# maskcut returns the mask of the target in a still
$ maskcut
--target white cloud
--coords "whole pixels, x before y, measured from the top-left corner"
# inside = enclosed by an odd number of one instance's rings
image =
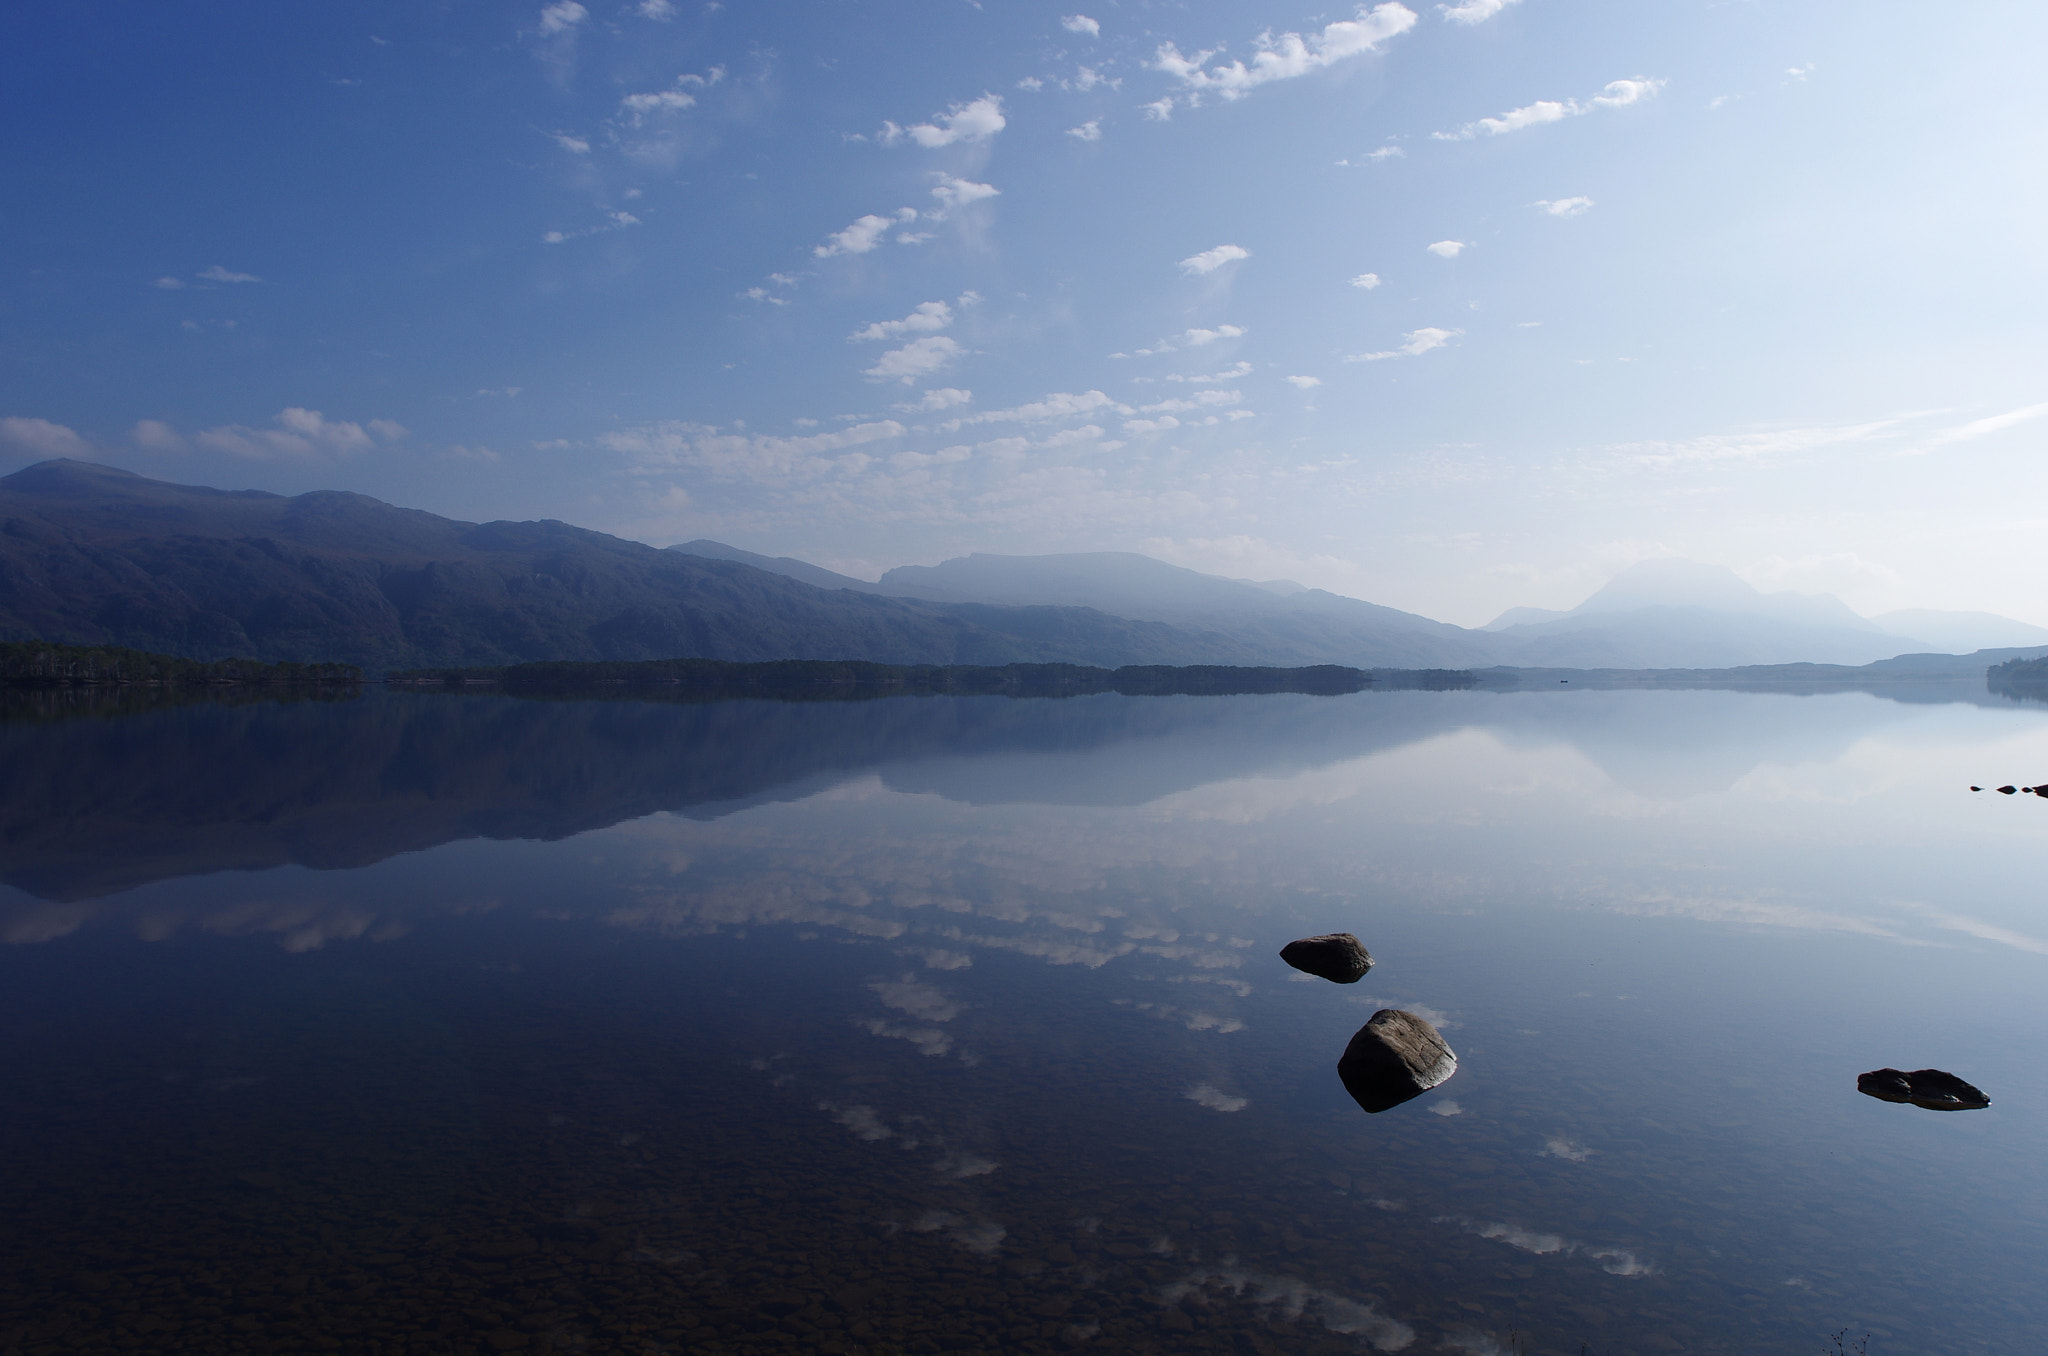
[[[1378,274],[1367,271],[1348,280],[1351,286],[1365,290],[1375,289],[1382,285],[1382,280]]]
[[[1586,196],[1576,196],[1557,200],[1540,200],[1531,205],[1547,214],[1557,217],[1572,217],[1583,214],[1594,206],[1594,200]]]
[[[932,1022],[947,1022],[959,1014],[961,1007],[935,987],[919,982],[911,974],[894,981],[882,980],[871,982],[868,986],[885,1005],[920,1020]]]
[[[1347,159],[1337,160],[1336,165],[1348,167],[1356,164],[1367,164],[1378,163],[1388,159],[1405,157],[1405,150],[1399,146],[1388,144],[1362,156],[1358,162]]]
[[[1538,1156],[1550,1156],[1572,1162],[1585,1162],[1595,1152],[1574,1141],[1560,1136],[1553,1136],[1546,1139],[1544,1148],[1538,1151]]]
[[[548,133],[550,138],[562,149],[572,154],[587,155],[591,149],[591,143],[586,139],[567,133]]]
[[[1460,4],[1438,5],[1445,20],[1468,25],[1475,25],[1495,16],[1518,0],[1461,0]]]
[[[737,295],[742,298],[766,304],[781,306],[789,304],[787,299],[771,294],[765,287],[754,286]]]
[[[1035,92],[1043,89],[1045,82],[1037,77],[1026,76],[1018,81],[1016,87],[1027,92]]]
[[[947,387],[927,390],[917,402],[894,407],[900,410],[912,412],[925,412],[949,409],[971,402],[972,392],[964,389]]]
[[[865,370],[865,375],[880,380],[897,380],[908,384],[943,368],[966,351],[950,337],[941,335],[918,339],[900,348],[884,353],[874,366]]]
[[[1001,131],[1006,125],[1001,96],[986,94],[972,102],[952,105],[946,113],[936,116],[932,122],[903,128],[886,121],[879,138],[884,145],[892,145],[906,138],[925,148],[938,148],[956,143],[985,141]]]
[[[953,1038],[934,1027],[914,1028],[900,1026],[880,1019],[861,1019],[855,1025],[878,1037],[904,1040],[910,1043],[925,1057],[940,1057],[951,1051],[953,1045]]]
[[[1225,324],[1210,328],[1191,328],[1177,335],[1159,339],[1153,346],[1135,350],[1136,356],[1150,356],[1178,351],[1183,349],[1202,347],[1221,340],[1240,338],[1248,332],[1244,327]]]
[[[1084,142],[1095,142],[1100,140],[1102,135],[1099,120],[1090,120],[1078,126],[1067,129],[1066,134]]]
[[[1206,275],[1229,263],[1249,258],[1251,252],[1233,243],[1214,247],[1180,261],[1178,266],[1185,272],[1194,275]]]
[[[827,258],[842,255],[867,253],[877,248],[886,232],[899,222],[916,219],[915,209],[903,208],[894,216],[888,217],[872,214],[862,216],[842,230],[827,237],[826,243],[813,248],[814,257]]]
[[[942,301],[920,303],[909,315],[899,320],[874,322],[849,336],[849,342],[894,339],[907,333],[939,331],[949,326],[953,318],[950,306]]]
[[[1453,132],[1432,133],[1433,138],[1441,140],[1467,140],[1484,135],[1500,135],[1593,112],[1603,108],[1625,107],[1655,94],[1666,82],[1660,78],[1635,78],[1608,82],[1601,94],[1583,103],[1575,99],[1560,101],[1542,100],[1509,111],[1497,117],[1479,119]]]
[[[1283,379],[1301,390],[1307,390],[1322,385],[1321,379],[1313,376],[1297,375],[1291,375]]]
[[[1000,195],[1000,191],[991,185],[972,181],[952,175],[941,174],[936,176],[938,183],[931,190],[932,196],[939,199],[942,205],[940,216],[957,208]]]
[[[1215,94],[1227,100],[1239,99],[1261,84],[1302,76],[1349,58],[1373,52],[1383,43],[1413,27],[1418,17],[1403,5],[1390,0],[1368,11],[1361,7],[1356,19],[1335,21],[1305,38],[1298,33],[1261,34],[1257,41],[1258,49],[1249,65],[1240,61],[1203,68],[1219,49],[1204,50],[1184,57],[1173,43],[1163,44],[1150,66],[1176,79],[1190,92],[1190,104],[1204,94]]]
[[[220,283],[257,283],[263,280],[255,275],[229,270],[223,266],[215,264],[200,272],[197,276],[204,280]]]
[[[678,112],[694,106],[697,100],[691,89],[704,89],[722,82],[726,74],[724,66],[714,66],[704,75],[689,73],[679,75],[668,90],[631,94],[621,100],[621,107],[631,125],[639,127],[650,117],[658,114]]]
[[[541,11],[538,30],[545,35],[554,35],[572,30],[588,18],[588,10],[577,0],[556,0]]]
[[[1228,1113],[1242,1110],[1250,1104],[1247,1098],[1226,1094],[1210,1083],[1200,1083],[1189,1088],[1182,1094],[1185,1098],[1211,1110]]]
[[[1407,356],[1418,356],[1444,346],[1453,338],[1462,334],[1463,330],[1427,327],[1405,333],[1404,342],[1398,349],[1347,356],[1343,361],[1350,362],[1376,361]]]
[[[255,460],[280,456],[309,458],[324,454],[345,455],[371,450],[379,439],[388,443],[404,436],[406,429],[392,421],[372,419],[369,430],[354,422],[329,420],[320,411],[290,406],[275,417],[276,428],[257,429],[239,425],[225,425],[195,433],[193,441],[203,447]]]
[[[1137,412],[1146,414],[1163,413],[1181,413],[1218,406],[1236,405],[1242,401],[1242,392],[1235,390],[1208,390],[1194,393],[1191,398],[1176,398],[1140,407]]]
[[[1181,421],[1173,415],[1163,415],[1156,419],[1129,419],[1124,422],[1123,427],[1126,433],[1139,434],[1172,430],[1181,426]]]
[[[552,245],[560,244],[570,240],[623,229],[641,224],[640,218],[623,210],[608,213],[602,224],[571,231],[548,231],[543,234],[541,242]]]
[[[131,441],[137,446],[146,450],[167,452],[184,450],[187,442],[169,424],[158,420],[145,419],[137,422],[131,431]]]
[[[642,0],[636,9],[637,13],[647,19],[664,22],[673,19],[677,12],[673,0]]]
[[[162,276],[153,281],[152,286],[164,290],[183,290],[187,285],[182,279],[172,276]]]
[[[1070,33],[1085,34],[1092,38],[1100,36],[1100,25],[1098,21],[1087,16],[1078,14],[1061,17],[1060,21],[1061,27]]]
[[[1458,257],[1467,246],[1467,243],[1455,240],[1443,240],[1431,244],[1426,247],[1429,252],[1445,259],[1452,259]]]
[[[92,447],[71,428],[40,418],[0,417],[0,442],[19,452],[43,458],[84,457],[91,453]]]
[[[1140,105],[1147,119],[1162,122],[1170,120],[1175,103],[1171,95],[1151,102]]]

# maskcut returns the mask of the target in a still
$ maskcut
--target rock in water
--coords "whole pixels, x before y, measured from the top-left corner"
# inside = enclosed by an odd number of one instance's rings
[[[1337,983],[1353,983],[1365,975],[1374,964],[1373,959],[1355,935],[1343,932],[1298,939],[1289,943],[1279,953],[1282,959],[1295,969]]]
[[[1366,1112],[1376,1114],[1409,1100],[1449,1079],[1457,1069],[1457,1058],[1432,1023],[1406,1011],[1386,1009],[1376,1012],[1351,1040],[1337,1067],[1345,1088]]]
[[[1885,1068],[1861,1074],[1857,1081],[1858,1092],[1889,1102],[1909,1103],[1928,1109],[1950,1111],[1981,1109],[1990,1105],[1990,1099],[1978,1089],[1955,1075],[1934,1068],[1908,1072]]]

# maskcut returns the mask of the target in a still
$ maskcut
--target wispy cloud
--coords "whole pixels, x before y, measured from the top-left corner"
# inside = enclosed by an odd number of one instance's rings
[[[1149,356],[1205,346],[1220,341],[1241,338],[1248,332],[1244,327],[1225,324],[1212,327],[1195,327],[1157,341],[1150,347],[1134,350],[1135,356]]]
[[[1540,200],[1531,205],[1539,210],[1554,217],[1573,217],[1584,214],[1594,206],[1594,200],[1586,196],[1575,196],[1554,200]]]
[[[1122,405],[1101,391],[1092,389],[1082,393],[1052,393],[1037,401],[1009,408],[983,412],[963,419],[959,424],[979,424],[1005,422],[1037,423],[1058,421],[1091,415],[1104,409],[1129,413],[1129,407]]]
[[[1090,120],[1080,125],[1066,130],[1067,135],[1084,142],[1096,142],[1101,140],[1102,134],[1099,120]]]
[[[632,126],[641,126],[649,118],[659,114],[677,112],[693,107],[698,100],[694,92],[721,83],[727,74],[723,66],[714,66],[706,75],[686,74],[678,76],[671,86],[663,90],[630,94],[621,99],[621,111]]]
[[[1493,117],[1479,119],[1455,131],[1433,133],[1432,138],[1440,140],[1468,140],[1482,136],[1500,135],[1605,109],[1632,105],[1655,94],[1666,83],[1662,78],[1638,78],[1609,81],[1601,94],[1583,102],[1575,99],[1538,101]]]
[[[275,427],[259,429],[241,425],[227,425],[203,430],[193,435],[192,442],[207,449],[258,460],[279,457],[311,458],[323,455],[350,455],[370,450],[380,442],[388,444],[405,437],[406,429],[390,420],[369,420],[368,425],[327,419],[320,411],[291,406],[276,415]]]
[[[1382,285],[1382,279],[1377,273],[1367,272],[1355,276],[1348,281],[1351,286],[1364,290],[1376,289]]]
[[[617,210],[607,213],[603,223],[570,231],[552,230],[544,233],[541,238],[543,243],[551,245],[561,244],[571,240],[625,229],[642,224],[640,218],[629,212]]]
[[[1098,21],[1085,15],[1076,14],[1062,17],[1059,25],[1069,33],[1082,34],[1092,38],[1100,36],[1100,25]]]
[[[1304,375],[1292,375],[1284,377],[1284,380],[1298,389],[1307,390],[1320,386],[1322,383],[1320,378]]]
[[[1251,251],[1234,244],[1222,244],[1179,261],[1178,267],[1185,273],[1192,275],[1208,275],[1227,264],[1249,258]]]
[[[1253,60],[1207,65],[1222,49],[1207,49],[1184,56],[1172,42],[1159,47],[1150,66],[1178,81],[1186,92],[1181,97],[1190,107],[1206,94],[1232,101],[1267,83],[1296,78],[1378,49],[1383,43],[1413,27],[1418,17],[1402,4],[1389,2],[1367,10],[1361,7],[1355,19],[1335,21],[1306,36],[1293,32],[1260,34]],[[1173,99],[1168,95],[1156,116],[1163,118],[1171,112]]]
[[[830,432],[789,437],[722,431],[715,427],[678,422],[668,422],[600,435],[595,444],[623,456],[638,470],[660,470],[688,467],[720,479],[775,485],[804,483],[841,470],[863,467],[873,459],[855,449],[905,436],[906,426],[892,419],[862,423]]]
[[[1938,446],[1973,440],[2048,415],[2048,403],[2038,403],[1996,415],[1978,419],[1935,435],[1928,442],[1928,446]]]
[[[1198,1269],[1160,1290],[1159,1301],[1173,1306],[1192,1293],[1211,1289],[1224,1290],[1293,1323],[1312,1313],[1328,1330],[1347,1336],[1361,1337],[1377,1351],[1402,1352],[1414,1344],[1417,1335],[1411,1327],[1379,1313],[1372,1304],[1311,1286],[1296,1277],[1243,1270],[1227,1263],[1219,1267]]]
[[[197,275],[200,279],[217,283],[232,284],[259,283],[263,279],[253,274],[231,270],[221,265],[215,264],[203,270]]]
[[[1615,446],[1612,450],[1628,460],[1650,467],[1667,467],[1690,464],[1752,460],[1871,440],[1895,432],[1903,421],[1894,417],[1856,424],[1794,427],[1744,433],[1708,435],[1687,440],[1634,442]]]
[[[1426,327],[1403,334],[1404,343],[1395,349],[1347,356],[1343,361],[1350,362],[1380,361],[1388,359],[1419,356],[1445,346],[1450,340],[1463,334],[1463,330]]]
[[[925,391],[917,402],[896,405],[896,409],[907,412],[929,412],[943,410],[970,403],[972,399],[972,392],[961,388],[942,387]]]
[[[924,148],[939,148],[957,143],[987,141],[1006,127],[1001,96],[985,94],[972,102],[952,105],[946,113],[935,116],[931,122],[902,127],[886,121],[878,139],[885,145],[894,145],[906,139]]]
[[[1469,243],[1456,240],[1443,240],[1432,243],[1426,247],[1427,251],[1443,259],[1453,259],[1458,257]]]

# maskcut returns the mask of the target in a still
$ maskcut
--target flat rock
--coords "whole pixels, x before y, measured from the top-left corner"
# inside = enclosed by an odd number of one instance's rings
[[[1284,946],[1278,955],[1296,970],[1337,983],[1354,983],[1372,968],[1374,960],[1356,936],[1347,931],[1298,939]]]
[[[1925,1069],[1909,1072],[1886,1068],[1860,1074],[1856,1088],[1863,1094],[1889,1102],[1910,1103],[1927,1109],[1949,1111],[1979,1109],[1990,1106],[1990,1099],[1976,1087],[1950,1073],[1935,1069]]]
[[[1376,1012],[1351,1040],[1338,1064],[1338,1071],[1347,1091],[1367,1113],[1374,1114],[1400,1104],[1445,1081],[1456,1072],[1458,1059],[1432,1023],[1404,1010],[1384,1009]]]

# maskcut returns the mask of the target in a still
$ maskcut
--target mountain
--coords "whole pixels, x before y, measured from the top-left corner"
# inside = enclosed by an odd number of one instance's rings
[[[1879,614],[1871,620],[1888,632],[1924,638],[1935,650],[1952,653],[1967,653],[1982,649],[2028,647],[2048,644],[2048,629],[1985,612],[1906,609]]]
[[[1414,614],[1282,581],[1260,583],[1205,574],[1134,553],[1107,552],[1027,556],[975,554],[928,566],[907,566],[889,570],[874,587],[884,594],[942,602],[1085,607],[1124,617],[1159,622],[1236,643],[1278,665],[1333,663],[1362,667],[1459,667],[1500,662],[1498,648],[1485,635]]]
[[[667,547],[670,551],[712,559],[743,563],[758,569],[796,579],[822,589],[850,589],[863,592],[878,592],[876,585],[791,557],[770,557],[706,539],[699,539]]]
[[[172,484],[87,462],[56,459],[0,479],[0,638],[117,645],[208,660],[230,657],[357,663],[374,674],[393,667],[487,665],[543,660],[856,658],[898,663],[1074,662],[1101,665],[1265,662],[1239,641],[1079,608],[943,605],[821,588],[746,564],[667,551],[553,521],[466,523],[340,491],[287,496]]]
[[[1831,595],[1761,592],[1727,568],[1680,560],[1650,560],[1626,568],[1577,607],[1561,613],[1515,608],[1485,628],[1501,645],[1507,663],[1535,667],[1648,668],[1710,668],[1801,662],[1860,665],[1908,651],[1935,648],[1925,640],[1896,634],[1859,615]]]

